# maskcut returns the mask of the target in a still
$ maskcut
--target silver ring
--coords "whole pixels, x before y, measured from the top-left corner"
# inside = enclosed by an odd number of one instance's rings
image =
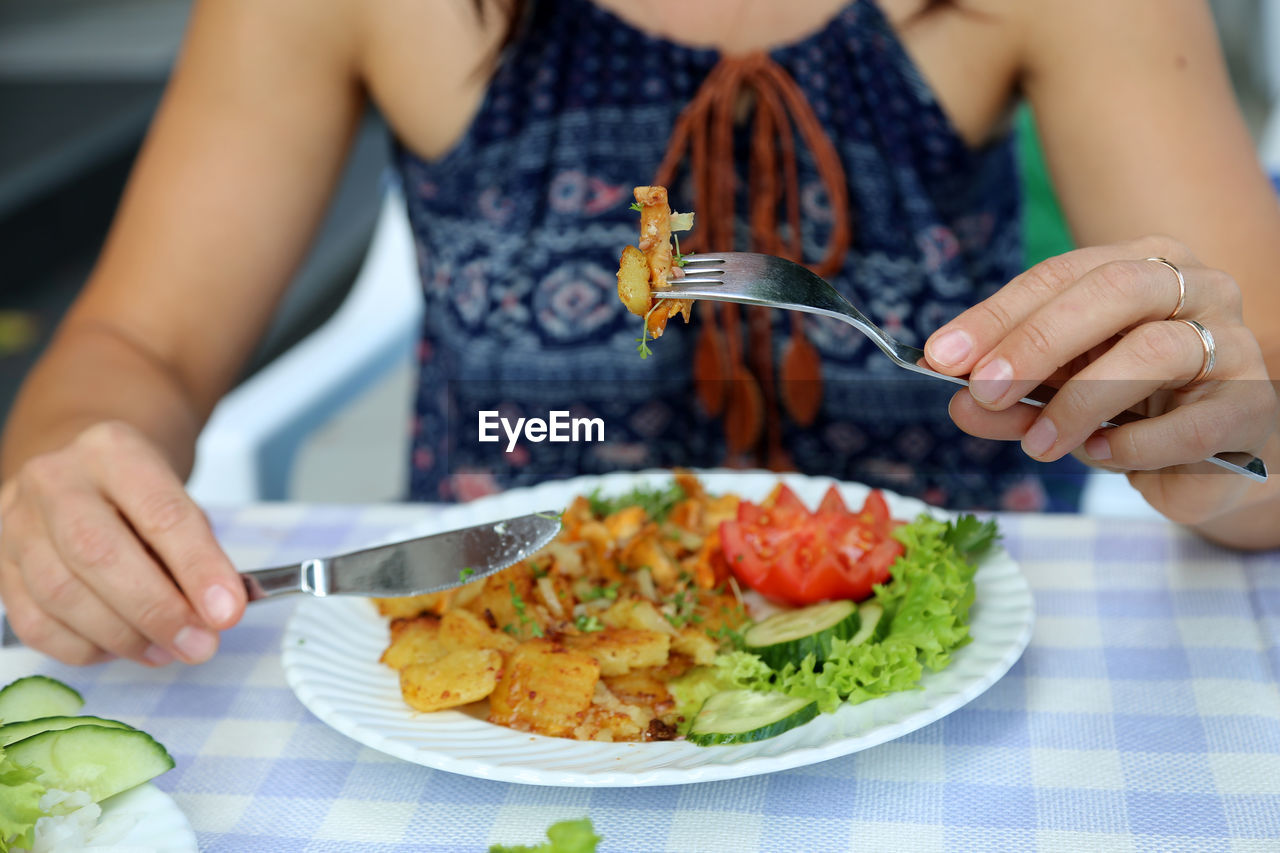
[[[1160,257],[1149,257],[1144,260],[1160,263],[1172,270],[1176,277],[1179,290],[1176,304],[1173,310],[1166,320],[1172,320],[1177,319],[1179,314],[1184,306],[1186,293],[1185,280],[1184,275],[1176,265],[1164,258]]]
[[[1216,361],[1216,347],[1213,335],[1207,328],[1195,320],[1187,319],[1178,319],[1174,321],[1188,325],[1199,335],[1203,349],[1203,361],[1199,372],[1184,387],[1194,386],[1206,380],[1214,368]]]

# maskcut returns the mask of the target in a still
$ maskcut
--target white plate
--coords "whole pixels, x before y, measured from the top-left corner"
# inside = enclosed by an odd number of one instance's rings
[[[1008,671],[1029,642],[1034,615],[1031,593],[1015,562],[999,549],[983,561],[976,576],[976,602],[971,614],[972,643],[956,652],[946,670],[924,675],[921,690],[901,692],[840,709],[774,738],[749,744],[700,748],[684,741],[643,743],[596,743],[533,735],[494,725],[460,711],[416,713],[401,700],[396,673],[377,661],[389,641],[387,625],[367,600],[346,598],[303,599],[292,615],[282,644],[285,676],[302,703],[326,724],[367,746],[417,764],[480,778],[539,785],[611,787],[679,784],[736,778],[807,765],[848,754],[897,738],[939,719],[977,697]],[[669,483],[670,472],[646,471],[558,481],[503,493],[438,512],[412,534],[454,529],[567,505],[571,498],[599,487],[607,494],[623,493],[640,482]],[[812,507],[833,480],[762,472],[711,471],[699,473],[709,491],[759,500],[782,478]],[[918,501],[886,493],[893,516],[909,519],[930,508]],[[839,488],[850,506],[861,505],[867,487],[840,483]]]

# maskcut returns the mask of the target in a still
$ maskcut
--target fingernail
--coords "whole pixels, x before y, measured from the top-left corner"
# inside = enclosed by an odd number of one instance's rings
[[[185,660],[195,663],[202,662],[211,657],[216,649],[217,641],[215,635],[204,629],[192,626],[185,626],[176,635],[174,639],[174,645]]]
[[[930,357],[939,364],[952,365],[960,363],[969,355],[973,348],[972,338],[965,332],[961,330],[952,330],[931,342],[928,348]]]
[[[155,666],[164,666],[173,662],[174,658],[167,650],[160,646],[152,644],[143,652],[143,658]]]
[[[1010,364],[1002,358],[998,358],[986,364],[970,377],[971,394],[979,401],[989,403],[996,401],[1011,387],[1012,371]]]
[[[1058,435],[1055,424],[1046,417],[1040,417],[1027,432],[1022,440],[1022,447],[1025,453],[1032,457],[1040,457],[1050,449],[1056,440]]]
[[[1085,441],[1083,447],[1085,453],[1092,459],[1099,461],[1103,461],[1111,459],[1112,455],[1109,440],[1105,435],[1099,434],[1095,434]]]
[[[210,620],[219,626],[231,621],[234,615],[236,604],[235,599],[231,592],[221,585],[213,585],[204,593],[204,608]]]

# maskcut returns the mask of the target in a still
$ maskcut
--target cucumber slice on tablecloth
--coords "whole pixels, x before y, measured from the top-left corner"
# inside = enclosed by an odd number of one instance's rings
[[[84,704],[83,697],[74,689],[56,679],[38,675],[17,679],[0,690],[0,721],[5,724],[45,717],[75,715]]]
[[[134,729],[110,728],[98,725],[84,725],[61,730],[46,731],[16,742],[5,748],[6,757],[21,766],[34,766],[43,771],[37,780],[50,788],[72,791],[85,791],[97,802],[141,784],[173,768],[174,761],[165,748],[144,732]]]
[[[56,731],[83,725],[94,725],[112,728],[132,729],[126,723],[93,716],[52,716],[14,722],[0,726],[0,748],[45,731]]]

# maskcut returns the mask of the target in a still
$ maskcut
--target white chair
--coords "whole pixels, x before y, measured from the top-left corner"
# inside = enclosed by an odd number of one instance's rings
[[[299,449],[306,437],[383,376],[413,357],[423,311],[413,240],[401,194],[394,185],[386,193],[367,255],[347,298],[325,323],[230,393],[216,408],[197,442],[195,467],[187,488],[199,504],[220,505],[287,499],[291,472]]]
[[[1263,0],[1261,7],[1261,30],[1263,42],[1262,60],[1264,64],[1264,74],[1271,105],[1269,116],[1260,139],[1260,155],[1263,165],[1268,169],[1274,180],[1280,180],[1280,0]]]

